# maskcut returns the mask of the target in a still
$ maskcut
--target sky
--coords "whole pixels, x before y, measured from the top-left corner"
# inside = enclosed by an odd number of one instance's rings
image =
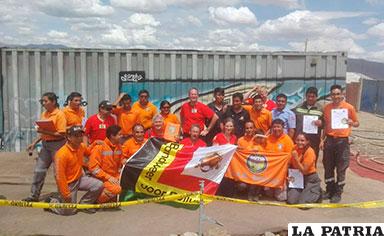
[[[187,0],[30,0],[26,1],[14,0],[0,0],[0,43],[16,45],[39,44],[59,44],[76,48],[137,48],[214,50],[239,51],[305,51],[347,51],[350,57],[384,62],[384,0]]]

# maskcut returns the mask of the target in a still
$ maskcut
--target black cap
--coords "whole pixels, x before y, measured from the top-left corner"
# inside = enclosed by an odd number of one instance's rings
[[[107,100],[103,100],[103,101],[99,103],[99,109],[102,108],[108,110],[112,110],[113,108],[113,106],[111,102]]]
[[[79,133],[84,133],[84,130],[82,126],[80,125],[76,125],[72,126],[66,130],[67,135],[73,135]]]

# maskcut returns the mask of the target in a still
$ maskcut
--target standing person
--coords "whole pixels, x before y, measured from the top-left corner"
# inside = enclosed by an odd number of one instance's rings
[[[106,137],[106,130],[109,126],[117,124],[115,119],[111,114],[113,108],[112,104],[107,100],[105,100],[99,103],[99,110],[97,114],[92,115],[87,121],[85,125],[85,130],[84,143],[87,144],[92,144],[94,141],[99,140],[103,141]]]
[[[186,147],[194,148],[196,149],[200,147],[205,147],[207,146],[205,142],[201,139],[200,138],[200,133],[201,131],[199,126],[195,124],[193,124],[190,129],[190,136],[186,138],[183,139],[180,143],[184,145]]]
[[[223,124],[223,132],[220,133],[215,136],[213,140],[213,146],[229,144],[236,144],[237,142],[237,138],[235,134],[234,136],[234,121],[233,119],[229,117],[224,120],[222,124]]]
[[[197,88],[191,88],[189,91],[189,102],[184,103],[181,107],[180,115],[181,121],[182,126],[183,136],[188,137],[189,135],[190,128],[192,124],[198,124],[201,130],[200,136],[206,136],[210,131],[213,127],[218,119],[218,117],[209,107],[202,103],[198,101],[199,94]],[[210,120],[208,127],[204,129],[205,124],[206,120]]]
[[[253,92],[256,92],[262,99],[263,103],[263,107],[270,111],[272,111],[275,107],[276,109],[276,103],[272,100],[268,98],[268,92],[266,88],[258,85],[256,85],[253,89],[244,94],[244,99],[247,100],[248,100]],[[250,104],[252,104],[251,102]]]
[[[134,112],[131,106],[131,104],[132,100],[130,95],[129,94],[121,93],[114,103],[112,104],[114,108],[113,107],[112,113],[116,115],[117,117],[117,123],[121,128],[121,137],[122,135],[121,143],[123,143],[132,136],[132,128],[135,123],[136,125],[138,114]]]
[[[77,192],[80,190],[88,192],[81,198],[80,203],[87,204],[94,204],[103,189],[103,183],[97,179],[85,175],[83,169],[83,160],[85,155],[90,155],[89,150],[83,142],[84,131],[81,126],[76,125],[67,129],[67,143],[55,154],[55,176],[58,189],[60,195],[59,199],[53,198],[50,199],[50,203],[57,203],[61,202],[66,203],[77,203]],[[64,215],[72,215],[76,213],[76,209],[54,208],[48,210],[57,214]],[[97,209],[87,209],[83,212],[90,213],[95,213]]]
[[[215,136],[217,134],[221,132],[220,121],[223,120],[223,116],[227,108],[227,106],[224,102],[225,92],[223,88],[218,87],[214,89],[214,101],[210,103],[207,105],[211,110],[215,112],[219,119],[218,119],[210,132],[206,135],[205,140],[209,147],[210,146],[212,145],[212,140]],[[210,122],[206,122],[206,126],[208,126]]]
[[[120,171],[122,167],[122,163],[123,157],[121,148],[120,144],[121,134],[121,127],[117,125],[113,125],[108,127],[106,131],[106,138],[102,144],[98,145],[93,148],[89,157],[89,163],[88,168],[92,175],[96,178],[102,181],[104,188],[97,200],[98,203],[105,203],[111,201],[117,200],[116,197],[121,191],[120,182]]]
[[[276,98],[277,102],[277,106],[276,108],[272,110],[272,119],[274,120],[279,118],[280,119],[284,121],[284,132],[290,136],[292,140],[294,137],[296,125],[296,119],[295,115],[291,110],[286,107],[287,103],[287,97],[286,95],[281,93],[282,94],[278,94]]]
[[[138,92],[139,100],[134,103],[132,109],[132,110],[138,114],[138,118],[137,122],[143,125],[144,129],[147,130],[152,127],[152,121],[153,117],[157,114],[157,110],[156,106],[149,102],[149,92],[144,89]]]
[[[304,133],[303,126],[304,118],[309,116],[316,117],[317,120],[312,123],[318,128],[318,132],[315,134],[305,134],[309,139],[311,148],[312,147],[315,152],[316,156],[316,161],[319,153],[319,148],[321,137],[322,125],[323,113],[323,109],[321,105],[317,101],[318,91],[316,87],[309,87],[306,91],[306,97],[304,102],[292,110],[295,114],[296,118],[296,134],[300,133]]]
[[[287,199],[287,204],[296,204],[313,203],[318,202],[321,198],[321,190],[320,183],[321,181],[316,171],[316,156],[314,150],[310,147],[310,143],[309,139],[307,135],[303,133],[299,133],[296,137],[296,145],[292,153],[290,164],[290,168],[297,169],[302,173],[304,177],[304,189],[288,188]]]
[[[341,197],[345,184],[346,176],[345,178],[346,171],[349,165],[350,152],[349,139],[348,139],[351,133],[351,127],[358,127],[359,123],[356,112],[353,106],[345,101],[342,92],[342,87],[336,84],[331,86],[330,90],[332,102],[324,107],[324,115],[325,129],[323,134],[323,138],[320,144],[320,148],[323,149],[323,160],[326,188],[326,192],[323,198],[325,199],[330,198],[331,203],[337,203],[341,201]],[[336,179],[335,176],[335,169],[336,171]],[[339,122],[335,122],[338,120],[339,118]],[[334,124],[336,123],[342,123],[340,124]],[[342,119],[340,120],[340,115]]]
[[[45,111],[41,115],[41,120],[48,120],[52,121],[56,131],[46,130],[42,128],[38,128],[37,131],[40,135],[37,139],[32,142],[27,148],[27,152],[32,152],[38,142],[42,141],[42,148],[38,156],[34,172],[33,180],[31,190],[31,195],[23,200],[26,201],[31,201],[35,202],[39,201],[39,197],[42,189],[47,172],[54,158],[55,153],[65,144],[65,135],[67,123],[66,124],[65,114],[59,109],[59,105],[57,101],[57,97],[55,93],[51,92],[48,92],[43,94],[40,100],[41,105],[44,107]]]
[[[61,110],[64,112],[66,119],[67,123],[67,127],[70,127],[74,125],[83,125],[84,121],[85,113],[84,109],[82,107],[82,96],[80,93],[76,92],[72,92],[67,98],[65,103],[65,107]]]
[[[123,155],[124,156],[123,163],[124,164],[126,160],[130,158],[133,154],[141,148],[147,140],[148,139],[144,138],[144,132],[145,134],[144,127],[140,124],[135,124],[133,128],[132,127],[133,132],[133,136],[124,143],[122,147]]]
[[[180,124],[180,122],[178,118],[175,114],[173,114],[170,112],[171,106],[170,102],[166,100],[163,100],[160,104],[160,115],[163,117],[164,121],[164,126],[166,126],[168,122],[175,124]]]
[[[227,118],[231,118],[234,122],[234,134],[235,134],[237,138],[239,138],[244,135],[245,130],[244,129],[245,123],[250,120],[250,117],[249,112],[242,108],[243,96],[241,93],[236,93],[232,95],[232,106],[228,107],[222,117],[222,121],[223,121]]]
[[[248,111],[250,116],[250,118],[253,122],[255,126],[255,128],[263,130],[264,133],[269,133],[272,121],[272,113],[263,106],[263,101],[261,96],[260,95],[256,95],[253,99],[253,104],[252,106],[248,105],[243,105],[244,109]]]

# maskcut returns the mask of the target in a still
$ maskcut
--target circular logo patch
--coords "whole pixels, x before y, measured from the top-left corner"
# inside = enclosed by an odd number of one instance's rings
[[[265,156],[259,155],[249,155],[247,159],[247,165],[249,170],[253,173],[260,173],[264,171],[267,167],[267,160]]]

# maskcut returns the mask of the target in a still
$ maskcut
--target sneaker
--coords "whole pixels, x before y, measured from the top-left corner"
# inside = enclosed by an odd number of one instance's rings
[[[339,203],[341,200],[341,195],[339,194],[335,194],[331,197],[330,202],[331,203]]]
[[[88,208],[86,209],[79,209],[79,211],[80,211],[87,214],[94,214],[98,211],[97,210],[96,208]]]
[[[22,201],[31,202],[38,202],[39,200],[40,199],[30,196],[29,197],[22,199]]]

